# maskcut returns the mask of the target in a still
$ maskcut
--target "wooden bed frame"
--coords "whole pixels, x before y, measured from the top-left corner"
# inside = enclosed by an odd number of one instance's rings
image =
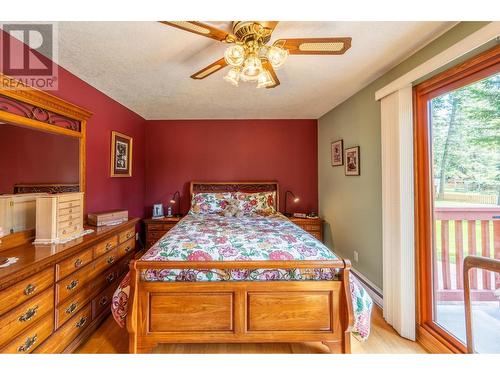
[[[297,261],[149,261],[136,260],[130,264],[130,288],[128,304],[127,327],[129,334],[129,353],[148,353],[159,343],[223,343],[266,342],[304,342],[319,341],[326,345],[332,353],[350,353],[350,335],[353,322],[353,315],[349,281],[350,264],[348,260],[337,259],[331,260]],[[143,270],[152,269],[294,269],[339,268],[339,279],[332,281],[279,281],[185,282],[148,282],[141,280],[140,275]],[[271,187],[279,194],[277,182],[191,182],[191,193],[202,191],[234,191],[240,189],[258,191]]]

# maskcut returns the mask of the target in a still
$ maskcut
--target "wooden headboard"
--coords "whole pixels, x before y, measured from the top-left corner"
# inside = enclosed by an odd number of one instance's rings
[[[228,182],[224,181],[218,182],[208,182],[192,181],[190,184],[190,202],[194,193],[207,192],[234,192],[238,191],[245,192],[259,192],[274,191],[276,192],[275,209],[279,211],[279,185],[277,181],[262,181],[250,182],[246,181],[240,182]]]

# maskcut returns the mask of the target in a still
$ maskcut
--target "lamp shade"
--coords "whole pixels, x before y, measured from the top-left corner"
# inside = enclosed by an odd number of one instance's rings
[[[239,69],[235,68],[230,69],[228,72],[223,78],[225,81],[230,83],[235,86],[238,86],[238,83],[240,78],[240,74]]]
[[[267,54],[267,58],[273,67],[273,68],[277,69],[281,67],[285,62],[288,56],[288,50],[283,49],[279,47],[273,46],[272,46],[268,49]]]
[[[245,49],[240,45],[233,45],[226,49],[224,56],[225,61],[231,66],[236,67],[241,66],[245,60]]]

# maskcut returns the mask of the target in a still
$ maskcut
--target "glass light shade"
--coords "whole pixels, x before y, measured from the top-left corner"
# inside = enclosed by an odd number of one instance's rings
[[[240,66],[242,65],[245,59],[245,49],[240,45],[235,45],[228,48],[227,48],[224,54],[225,61],[230,65],[235,67]]]
[[[275,69],[277,69],[281,67],[285,62],[288,56],[288,50],[283,49],[279,47],[273,46],[272,46],[268,49],[267,54],[267,56],[268,60]]]
[[[232,69],[228,71],[228,72],[223,78],[225,81],[230,83],[235,86],[238,86],[238,84],[240,77],[240,73],[238,69],[236,68],[232,68]]]
[[[259,74],[258,79],[257,88],[264,88],[270,86],[274,84],[274,81],[271,75],[268,70],[265,69]]]
[[[260,59],[254,54],[247,57],[244,63],[241,75],[242,80],[247,81],[257,81],[259,75],[262,71],[262,65]]]

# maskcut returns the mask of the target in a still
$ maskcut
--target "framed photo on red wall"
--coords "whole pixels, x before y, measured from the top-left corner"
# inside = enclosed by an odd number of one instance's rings
[[[360,146],[348,148],[345,151],[345,176],[360,176]]]
[[[343,140],[338,140],[331,143],[331,165],[334,166],[340,166],[344,164],[343,155]]]
[[[111,145],[111,177],[132,177],[132,153],[133,141],[132,137],[126,135],[112,130]]]

